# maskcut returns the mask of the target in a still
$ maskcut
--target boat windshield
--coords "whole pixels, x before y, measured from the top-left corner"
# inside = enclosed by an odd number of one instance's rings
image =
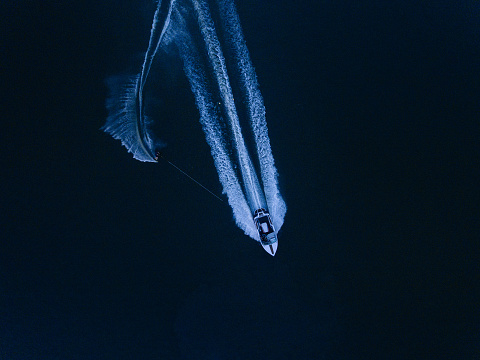
[[[268,216],[263,216],[257,220],[258,224],[259,231],[264,234],[268,234],[274,231],[270,223],[269,218]]]

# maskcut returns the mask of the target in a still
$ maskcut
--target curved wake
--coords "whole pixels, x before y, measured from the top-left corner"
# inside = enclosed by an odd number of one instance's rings
[[[149,43],[144,60],[141,73],[125,80],[118,77],[109,79],[108,84],[110,91],[110,96],[107,101],[106,105],[109,115],[106,122],[102,129],[112,135],[115,139],[119,139],[128,151],[132,153],[135,159],[146,162],[156,162],[154,156],[155,150],[164,146],[161,142],[155,141],[149,131],[148,125],[150,120],[144,115],[143,92],[154,58],[165,39],[165,35],[169,27],[172,12],[175,1],[163,2],[159,0],[153,21]]]

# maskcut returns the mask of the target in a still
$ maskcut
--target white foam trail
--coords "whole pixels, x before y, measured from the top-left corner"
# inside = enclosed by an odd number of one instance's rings
[[[200,114],[200,121],[206,136],[207,143],[209,144],[214,161],[223,189],[223,193],[227,194],[228,202],[232,209],[237,226],[243,230],[245,234],[259,241],[258,234],[252,219],[251,211],[245,197],[238,180],[225,144],[224,138],[213,100],[205,86],[206,82],[204,73],[200,65],[199,57],[187,33],[178,44],[184,62],[185,72],[190,82]]]
[[[243,90],[247,100],[250,122],[255,139],[259,161],[262,181],[268,208],[277,231],[280,229],[283,224],[286,211],[286,204],[282,197],[278,188],[278,173],[275,166],[268,135],[268,131],[265,114],[265,109],[262,96],[260,92],[255,71],[250,59],[234,3],[230,0],[218,0],[224,30],[227,36],[227,40],[234,53],[238,68],[242,74],[241,79]]]
[[[162,1],[159,0],[153,21],[149,43],[145,56],[139,83],[139,97],[140,101],[143,101],[142,92],[149,74],[153,60],[164,40],[164,37],[170,24],[172,11],[176,0],[169,0],[169,5],[166,11],[162,6]]]
[[[237,112],[235,106],[232,90],[230,84],[224,57],[221,48],[210,13],[208,6],[205,1],[192,0],[196,12],[200,29],[204,38],[208,54],[220,91],[222,102],[225,106],[230,127],[231,127],[234,141],[238,156],[239,165],[244,184],[244,190],[248,200],[252,213],[257,209],[266,207],[266,203],[254,169],[244,141]]]

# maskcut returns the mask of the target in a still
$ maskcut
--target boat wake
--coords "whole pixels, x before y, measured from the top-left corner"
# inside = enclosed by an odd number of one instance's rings
[[[117,139],[140,161],[156,161],[154,154],[163,144],[152,135],[149,125],[153,122],[144,115],[143,90],[149,76],[154,59],[160,49],[173,45],[178,50],[200,114],[200,121],[212,154],[219,178],[233,212],[236,223],[247,235],[259,241],[259,233],[253,221],[253,213],[260,208],[268,209],[277,233],[282,227],[286,210],[286,205],[278,189],[277,172],[272,154],[265,116],[265,109],[253,66],[244,39],[236,10],[232,0],[172,0],[159,1],[152,26],[151,34],[141,73],[121,86],[116,82],[111,83],[111,95],[107,103],[109,116],[103,129]],[[249,148],[242,126],[249,129]]]

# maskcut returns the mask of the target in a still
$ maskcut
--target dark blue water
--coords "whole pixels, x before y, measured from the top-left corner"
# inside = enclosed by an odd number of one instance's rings
[[[2,232],[0,250],[0,359],[474,359],[480,357],[479,298],[479,121],[480,7],[473,1],[421,3],[410,1],[321,1],[297,3],[278,1],[239,1],[238,12],[265,101],[270,138],[288,211],[274,259],[236,228],[230,209],[165,164],[155,165],[134,161],[121,145],[99,130],[105,120],[106,78],[113,74],[138,72],[147,43],[155,5],[147,1],[85,1],[80,4],[6,0],[0,6],[2,14],[0,63],[2,86]],[[218,193],[221,189],[192,101],[177,66],[166,81],[173,85],[168,98],[168,117],[175,117],[175,125],[168,124],[168,157]]]

